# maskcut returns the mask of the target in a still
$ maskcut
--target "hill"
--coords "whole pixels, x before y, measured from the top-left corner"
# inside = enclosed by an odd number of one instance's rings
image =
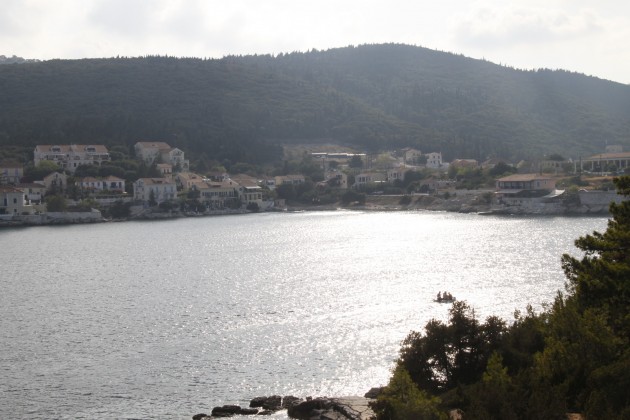
[[[518,159],[554,153],[575,157],[600,151],[607,144],[630,144],[630,86],[564,71],[523,71],[461,56],[412,46],[389,44],[263,56],[232,56],[209,60],[190,58],[154,57],[44,61],[0,66],[0,146],[22,146],[29,149],[37,143],[99,143],[129,146],[141,139],[164,140],[200,158],[260,163],[279,159],[281,144],[322,141],[351,145],[369,151],[412,145],[426,151],[442,151],[447,159],[457,157],[482,159],[490,155]]]

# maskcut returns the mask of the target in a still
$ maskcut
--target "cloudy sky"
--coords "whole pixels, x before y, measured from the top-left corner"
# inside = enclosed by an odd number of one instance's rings
[[[425,0],[78,0],[0,0],[0,55],[39,59],[132,56],[153,54],[192,57],[220,57],[232,54],[271,54],[387,42],[403,43],[452,52],[524,69],[541,68],[564,69],[630,85],[630,2],[623,0]]]

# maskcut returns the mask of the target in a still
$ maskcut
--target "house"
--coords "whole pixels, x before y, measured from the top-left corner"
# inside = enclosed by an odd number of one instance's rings
[[[496,187],[495,196],[499,204],[512,205],[521,205],[533,199],[538,199],[548,196],[557,196],[563,192],[556,193],[556,180],[548,176],[535,174],[515,174],[509,176],[503,177],[496,180]]]
[[[229,180],[218,182],[207,180],[203,182],[192,185],[193,190],[199,191],[199,200],[203,203],[210,209],[222,209],[228,207],[233,207],[235,202],[239,197],[239,185],[233,181]]]
[[[395,168],[391,169],[388,169],[386,175],[386,181],[392,183],[398,180],[399,181],[404,181],[406,169],[404,168]]]
[[[329,186],[334,188],[347,189],[348,187],[348,177],[345,173],[338,171],[327,171],[325,174],[325,183]]]
[[[373,184],[381,184],[387,182],[387,174],[379,172],[371,172],[367,173],[361,173],[355,176],[355,182],[353,186],[354,188],[361,187]]]
[[[590,157],[581,159],[580,164],[580,169],[595,172],[607,172],[612,170],[613,168],[618,171],[621,170],[625,170],[630,167],[630,152],[618,152],[614,153],[603,153],[591,156]]]
[[[405,164],[416,165],[420,163],[422,158],[422,154],[421,151],[413,148],[404,148],[399,152],[402,159]]]
[[[35,183],[22,183],[16,185],[16,188],[21,189],[24,193],[26,204],[32,204],[36,205],[42,203],[46,193],[46,188],[44,185]]]
[[[63,193],[67,191],[67,180],[68,176],[64,173],[54,172],[44,177],[42,182],[46,188],[46,192],[52,194]]]
[[[231,176],[230,180],[238,185],[237,190],[243,206],[246,207],[254,202],[259,208],[263,208],[262,188],[258,184],[258,179],[242,174]]]
[[[153,164],[158,158],[163,163],[170,164],[175,172],[187,172],[189,169],[189,161],[185,159],[183,151],[177,148],[173,148],[168,144],[164,142],[137,142],[134,146],[136,157],[149,165]]]
[[[175,182],[178,188],[185,190],[190,190],[194,186],[198,184],[202,184],[207,180],[203,177],[195,173],[189,172],[181,172],[175,175]]]
[[[111,160],[110,156],[107,149],[104,145],[37,145],[34,150],[34,163],[36,166],[42,161],[50,161],[55,163],[61,168],[73,173],[79,165],[95,165],[100,166],[103,162],[107,162]]]
[[[15,215],[20,215],[24,213],[32,213],[32,207],[27,204],[23,190],[15,187],[6,185],[8,186],[0,186],[0,214]]]
[[[425,155],[427,160],[426,163],[426,167],[429,168],[439,169],[439,168],[443,167],[442,155],[441,152],[431,152],[433,153],[428,153]]]
[[[121,193],[125,192],[125,180],[114,176],[109,176],[105,178],[100,178],[88,177],[80,179],[75,182],[75,185],[79,188],[84,191],[93,192],[108,191],[114,193]]]
[[[221,182],[229,179],[229,175],[225,172],[212,172],[207,174],[207,178],[212,181],[215,182]]]
[[[133,193],[134,199],[148,204],[152,199],[158,204],[162,202],[172,200],[177,197],[177,191],[175,181],[167,178],[141,178],[133,183]]]
[[[305,177],[302,175],[287,175],[283,176],[275,176],[275,185],[276,187],[282,185],[297,185],[304,184],[305,182]]]
[[[513,193],[517,191],[544,191],[549,192],[555,190],[556,183],[554,179],[548,176],[535,174],[516,174],[496,179],[496,187],[497,191],[504,191],[507,193]]]
[[[471,168],[473,169],[479,167],[479,164],[477,160],[473,159],[454,159],[450,164],[451,167],[460,168]]]
[[[19,184],[23,175],[23,165],[17,162],[9,161],[4,162],[0,163],[0,185],[5,184]]]
[[[160,163],[156,165],[157,169],[164,178],[168,178],[172,177],[173,168],[171,164],[165,163]]]

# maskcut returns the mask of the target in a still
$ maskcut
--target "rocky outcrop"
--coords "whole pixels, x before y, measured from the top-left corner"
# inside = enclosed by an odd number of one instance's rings
[[[193,420],[210,420],[214,418],[231,417],[235,415],[270,415],[280,410],[287,409],[288,416],[295,419],[318,420],[370,420],[374,418],[374,414],[368,404],[371,398],[361,397],[326,398],[314,398],[308,397],[306,400],[292,396],[275,396],[257,397],[250,401],[250,408],[244,408],[237,405],[225,405],[213,408],[211,414],[201,413],[192,416]],[[366,395],[375,395],[380,392],[381,388],[373,388]]]
[[[321,398],[309,399],[288,409],[288,413],[289,417],[302,420],[368,420],[374,418],[374,413],[368,404],[370,399],[363,397],[344,397],[342,398]]]
[[[270,415],[277,411],[289,408],[300,403],[305,400],[292,396],[286,396],[282,397],[277,395],[272,396],[256,397],[250,401],[249,408],[245,408],[237,405],[226,405],[214,407],[211,414],[200,413],[193,416],[193,420],[203,420],[217,418],[231,417],[235,415]]]

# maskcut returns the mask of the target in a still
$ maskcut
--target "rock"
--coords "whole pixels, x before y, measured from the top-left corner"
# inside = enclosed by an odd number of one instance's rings
[[[256,397],[250,401],[250,407],[254,408],[256,407],[260,407],[266,410],[272,410],[279,411],[282,407],[282,397],[277,395],[267,397]]]
[[[239,414],[241,410],[241,407],[236,405],[223,405],[225,406],[218,407],[214,407],[212,411],[212,416],[215,417],[230,417],[236,414]]]
[[[287,409],[296,405],[302,402],[304,400],[303,399],[293,396],[285,396],[282,400],[282,408]]]
[[[200,414],[193,415],[192,418],[194,420],[203,420],[210,417],[210,416],[204,413],[200,413]]]
[[[258,409],[254,408],[241,408],[239,412],[236,414],[243,415],[254,415],[258,414]]]
[[[331,400],[326,398],[317,398],[309,400],[300,403],[292,407],[288,408],[288,415],[293,418],[303,420],[308,420],[316,415],[320,415],[322,410],[332,410],[333,404]]]
[[[275,411],[271,410],[263,410],[258,413],[258,415],[265,416],[269,416],[275,413]]]
[[[343,398],[319,398],[308,400],[288,409],[288,415],[292,418],[303,420],[366,420],[374,417],[374,413],[368,404],[369,400],[363,397],[345,397]]]
[[[267,400],[263,403],[262,408],[266,410],[280,410],[282,407],[282,397],[277,395],[275,395],[267,398]]]
[[[383,391],[385,387],[372,387],[364,396],[365,398],[374,399],[376,399]]]
[[[262,407],[264,403],[267,399],[267,397],[254,397],[250,402],[249,408],[250,407]]]

